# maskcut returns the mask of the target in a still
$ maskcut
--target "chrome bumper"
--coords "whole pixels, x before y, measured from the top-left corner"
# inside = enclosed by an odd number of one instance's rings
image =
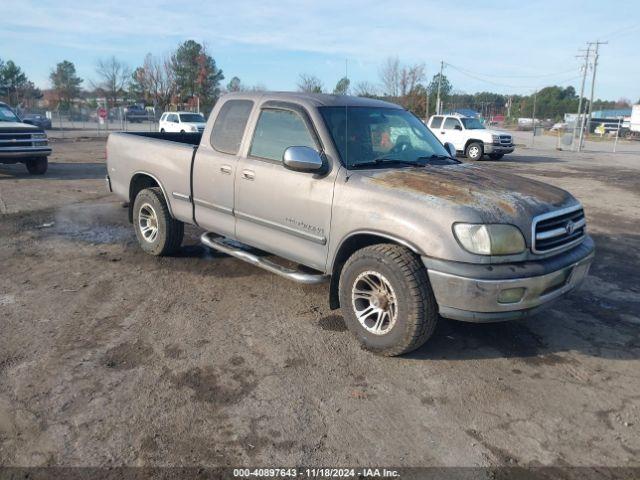
[[[484,143],[484,154],[496,153],[500,153],[505,154],[512,153],[515,149],[515,145],[497,145],[490,143]]]
[[[447,318],[473,322],[489,322],[510,320],[529,316],[578,286],[587,275],[594,256],[593,250],[586,257],[549,273],[543,275],[504,279],[477,279],[428,269],[428,275],[439,307],[440,315]],[[524,289],[520,300],[507,303],[501,300],[501,293],[511,289]]]

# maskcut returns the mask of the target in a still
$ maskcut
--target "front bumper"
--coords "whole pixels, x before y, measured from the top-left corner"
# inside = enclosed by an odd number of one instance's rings
[[[7,163],[15,163],[16,160],[47,156],[48,156],[52,153],[52,149],[49,147],[12,147],[6,148],[0,148],[0,163],[3,163],[3,160],[7,160]]]
[[[498,145],[490,143],[484,143],[484,153],[487,154],[495,153],[504,154],[512,153],[515,149],[515,145]]]
[[[590,237],[586,237],[584,242],[570,251],[549,259],[518,264],[484,266],[441,261],[422,257],[439,307],[440,315],[447,318],[472,322],[491,322],[517,319],[531,315],[578,286],[587,275],[594,256],[594,244]],[[503,299],[504,292],[511,289],[521,289],[522,295],[519,300],[506,303]]]

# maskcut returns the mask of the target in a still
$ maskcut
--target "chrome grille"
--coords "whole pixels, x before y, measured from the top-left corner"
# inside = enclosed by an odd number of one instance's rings
[[[14,151],[25,148],[40,146],[46,146],[47,140],[46,138],[32,138],[33,135],[43,133],[40,131],[28,131],[17,129],[0,129],[0,151]],[[42,145],[43,142],[46,145]]]
[[[511,145],[512,143],[512,139],[511,135],[500,135],[500,144],[503,145]]]
[[[534,253],[545,253],[568,248],[580,242],[586,234],[586,222],[584,212],[580,206],[577,206],[541,215],[535,218],[533,222],[532,233],[532,249]]]

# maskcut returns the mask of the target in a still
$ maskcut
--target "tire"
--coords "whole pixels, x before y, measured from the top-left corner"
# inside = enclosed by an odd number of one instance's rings
[[[438,319],[438,309],[425,269],[417,256],[404,247],[393,244],[376,244],[357,251],[347,260],[340,274],[339,287],[340,303],[346,325],[365,349],[386,356],[395,356],[409,352],[423,345],[433,333]],[[367,293],[377,291],[370,287],[372,280],[387,293],[385,307],[385,298]],[[366,313],[368,309],[373,309],[371,314]],[[379,315],[381,309],[387,314]],[[389,303],[389,298],[396,300]],[[358,316],[359,310],[361,321]]]
[[[502,153],[491,153],[493,154],[489,154],[489,158],[493,160],[500,160],[505,155]]]
[[[26,163],[26,167],[29,174],[34,175],[41,175],[45,174],[48,168],[48,159],[45,157],[35,159],[27,160]]]
[[[163,128],[161,128],[160,131],[161,133],[165,133],[165,129]]]
[[[180,133],[184,134],[185,132],[185,130],[180,130]]]
[[[471,160],[476,161],[481,160],[483,155],[483,145],[478,142],[472,142],[467,145],[465,152],[465,156]]]
[[[155,187],[141,190],[134,200],[133,220],[136,236],[141,247],[146,253],[157,256],[165,256],[173,254],[180,248],[184,233],[184,224],[171,216],[166,201],[160,188]]]

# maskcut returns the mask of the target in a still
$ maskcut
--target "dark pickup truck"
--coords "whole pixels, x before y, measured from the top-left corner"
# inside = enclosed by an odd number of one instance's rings
[[[48,166],[48,157],[51,152],[47,137],[43,129],[24,123],[7,104],[0,103],[0,162],[5,164],[24,163],[30,174],[40,175],[46,173]]]

